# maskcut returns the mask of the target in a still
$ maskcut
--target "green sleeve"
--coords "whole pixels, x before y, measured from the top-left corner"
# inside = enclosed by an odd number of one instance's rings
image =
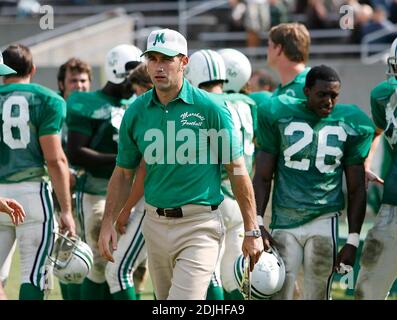
[[[375,124],[378,128],[385,129],[386,127],[385,107],[379,103],[377,99],[371,94],[371,111],[373,120]]]
[[[275,123],[272,119],[271,112],[271,107],[268,105],[260,105],[258,108],[258,127],[256,133],[256,140],[258,149],[272,154],[278,155],[279,151],[279,144],[280,146],[278,130]]]
[[[358,106],[354,106],[357,111],[352,111],[348,116],[348,120],[350,117],[350,125],[355,133],[352,133],[348,135],[344,152],[344,156],[343,163],[346,165],[350,165],[363,164],[368,154],[373,140],[375,129],[372,121]]]
[[[119,137],[118,152],[117,156],[116,161],[117,166],[128,169],[133,169],[137,167],[142,159],[142,155],[138,148],[137,144],[133,136],[132,127],[133,129],[133,120],[134,116],[131,105],[127,110],[122,120],[119,132]]]
[[[368,132],[362,135],[352,136],[348,137],[346,146],[344,154],[344,158],[343,163],[346,165],[352,165],[363,164],[365,160],[368,155],[372,142],[373,138],[373,132]]]
[[[215,112],[211,112],[209,133],[210,135],[213,133],[221,135],[221,139],[218,139],[218,143],[217,150],[218,159],[221,163],[226,164],[242,156],[243,152],[242,146],[238,135],[234,126],[232,116],[226,105],[227,104],[223,101],[215,104],[215,108],[210,108]],[[210,138],[210,143],[213,144],[216,140]],[[216,129],[214,131],[210,129]],[[211,145],[211,148],[215,145]]]
[[[61,98],[48,97],[46,103],[46,107],[42,109],[40,116],[40,120],[41,119],[38,131],[38,135],[41,136],[54,134],[58,134],[61,130],[62,126],[66,116],[66,105],[65,101]]]
[[[76,115],[78,114],[72,113],[68,113],[67,118],[67,123],[68,131],[71,132],[75,132],[88,136],[92,136],[93,132],[93,128],[91,119],[87,117]]]

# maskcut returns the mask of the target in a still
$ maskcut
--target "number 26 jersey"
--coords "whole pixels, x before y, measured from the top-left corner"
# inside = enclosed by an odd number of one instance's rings
[[[274,178],[273,209],[271,228],[292,228],[303,224],[323,214],[335,212],[344,208],[344,197],[342,191],[342,185],[343,167],[363,163],[369,151],[374,133],[374,127],[369,117],[355,105],[337,104],[330,115],[324,118],[318,116],[306,107],[306,101],[283,95],[272,99],[269,107],[262,109],[258,116],[257,142],[261,150],[278,156],[276,173]]]

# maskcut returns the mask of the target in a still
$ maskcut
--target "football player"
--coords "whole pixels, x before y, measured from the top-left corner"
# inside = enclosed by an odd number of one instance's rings
[[[131,70],[141,63],[140,50],[134,46],[125,44],[114,47],[107,53],[105,67],[107,82],[103,88],[94,92],[73,92],[69,97],[67,102],[68,108],[68,115],[67,119],[68,131],[67,149],[71,164],[84,169],[84,173],[78,179],[76,184],[77,202],[77,210],[85,235],[85,240],[90,246],[94,254],[94,264],[89,274],[82,284],[81,299],[111,299],[105,275],[106,260],[102,259],[98,251],[97,245],[103,213],[108,182],[114,168],[117,150],[118,131],[125,109],[120,100],[130,98],[132,92],[128,91],[123,83]]]
[[[396,186],[397,176],[397,63],[397,39],[395,39],[391,46],[388,61],[388,79],[378,84],[371,92],[370,100],[372,117],[376,125],[376,137],[372,143],[370,155],[366,161],[367,179],[379,183],[384,184],[382,202],[373,227],[368,232],[366,237],[360,262],[360,269],[357,281],[355,296],[356,299],[367,299],[374,300],[386,298],[391,287],[397,277],[397,255],[396,251],[397,241],[397,190]],[[391,159],[391,162],[386,173],[384,182],[375,174],[371,172],[371,161],[382,133],[389,145],[387,149]]]
[[[29,83],[36,71],[30,49],[20,44],[10,46],[3,52],[4,62],[18,73],[4,76],[4,85],[0,87],[0,113],[2,118],[1,127],[0,155],[2,159],[0,167],[0,194],[6,197],[12,197],[22,204],[28,214],[23,224],[14,227],[8,216],[0,215],[0,238],[2,244],[0,248],[0,267],[4,264],[16,240],[18,240],[21,268],[21,283],[19,299],[43,299],[46,286],[46,261],[53,245],[53,232],[54,226],[53,205],[51,199],[51,187],[47,181],[46,166],[61,209],[59,225],[62,233],[68,232],[71,236],[75,235],[75,226],[71,211],[71,204],[69,180],[69,170],[66,157],[62,149],[59,133],[66,113],[66,105],[64,100],[54,92],[37,84]]]
[[[142,233],[142,223],[144,215],[143,181],[145,174],[145,168],[143,160],[137,174],[134,183],[131,189],[131,193],[120,214],[116,222],[116,228],[120,236],[117,242],[117,249],[114,253],[114,262],[106,264],[106,270],[105,275],[114,299],[123,300],[140,300],[141,296],[147,276],[147,256],[144,239]],[[126,80],[125,85],[138,96],[149,90],[153,85],[147,71],[146,64],[141,64],[133,69]],[[134,195],[138,193],[138,197]]]
[[[251,65],[247,57],[237,50],[233,49],[224,49],[217,52],[210,50],[201,50],[194,53],[191,57],[185,73],[186,78],[194,85],[209,92],[220,94],[232,115],[235,126],[240,135],[244,158],[248,173],[252,171],[254,145],[253,141],[256,118],[256,105],[254,101],[240,92],[247,83],[251,75]],[[213,275],[207,295],[208,300],[222,299],[222,285],[224,290],[224,298],[228,300],[235,300],[243,298],[234,280],[233,269],[234,262],[241,253],[242,242],[244,233],[244,228],[239,206],[233,194],[230,182],[224,169],[223,171],[221,189],[225,196],[220,208],[226,230],[225,238],[216,273]]]
[[[306,76],[310,69],[306,65],[309,55],[309,49],[311,40],[310,35],[307,29],[303,24],[297,23],[283,23],[271,28],[269,32],[267,58],[267,62],[268,66],[275,70],[279,77],[281,82],[277,87],[273,95],[277,96],[281,94],[286,94],[298,98],[305,98],[303,88]]]
[[[59,67],[57,78],[58,87],[60,95],[66,100],[73,91],[77,91],[86,92],[90,91],[92,72],[91,67],[85,62],[77,58],[70,58]],[[65,284],[60,282],[61,293],[64,300],[80,300],[81,284]],[[66,122],[62,129],[62,144],[66,153],[67,131]],[[73,191],[76,181],[76,171],[71,167],[70,174],[70,182],[71,188]],[[81,223],[76,223],[76,231],[79,236],[84,239],[83,231],[81,229]],[[56,212],[58,208],[56,198],[53,196]],[[72,192],[72,204],[75,204],[75,194]],[[75,214],[75,210],[73,210],[73,214]]]
[[[365,214],[366,200],[364,161],[369,151],[374,131],[371,120],[357,106],[336,104],[340,89],[340,78],[334,70],[323,65],[311,69],[307,75],[304,90],[307,99],[298,99],[283,95],[273,98],[265,116],[258,119],[257,142],[260,149],[257,159],[254,185],[259,213],[262,217],[268,202],[271,184],[274,174],[274,187],[272,199],[272,221],[270,226],[273,239],[263,230],[263,238],[275,242],[286,268],[286,277],[282,290],[273,297],[277,299],[293,299],[295,277],[302,265],[304,276],[303,299],[325,299],[329,298],[334,267],[353,266],[358,245],[358,238]],[[348,194],[348,220],[349,234],[347,242],[337,255],[336,232],[338,212],[344,208],[344,198],[342,190],[342,175],[346,175]]]

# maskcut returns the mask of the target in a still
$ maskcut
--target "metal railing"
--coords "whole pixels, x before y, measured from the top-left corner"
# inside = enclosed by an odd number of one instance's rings
[[[385,62],[390,48],[391,43],[373,44],[372,43],[385,37],[392,35],[397,36],[397,25],[390,25],[390,29],[382,29],[368,34],[363,37],[361,45],[361,59],[362,63],[367,64],[373,64],[379,62]]]
[[[188,9],[187,0],[178,0],[179,23],[179,32],[188,38],[187,29],[188,20],[196,16],[209,11],[213,9],[218,8],[224,6],[228,4],[228,0],[219,0],[205,1]]]
[[[246,32],[203,32],[198,35],[199,40],[212,42],[210,41],[241,41],[246,40]],[[350,36],[350,30],[345,30],[339,29],[327,29],[309,30],[312,39],[327,39],[332,38],[345,39]],[[261,32],[259,37],[263,40],[268,40],[268,32]]]

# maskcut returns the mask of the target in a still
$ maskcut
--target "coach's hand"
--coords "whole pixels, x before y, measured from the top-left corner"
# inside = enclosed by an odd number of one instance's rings
[[[357,248],[354,246],[350,244],[345,244],[338,254],[336,260],[336,265],[334,266],[334,270],[335,272],[339,272],[341,263],[347,266],[349,266],[353,267],[355,262],[356,252]]]
[[[111,219],[110,221],[103,219],[98,242],[98,244],[99,250],[102,257],[111,262],[114,262],[114,259],[110,250],[110,244],[112,245],[112,249],[113,251],[117,249],[117,234],[115,228],[114,229]]]
[[[119,234],[123,234],[126,232],[126,228],[131,212],[130,210],[126,210],[123,208],[120,213],[116,221],[116,226],[115,224],[116,230]]]
[[[245,236],[243,242],[242,249],[244,257],[245,256],[250,256],[250,270],[253,271],[255,265],[259,259],[263,251],[263,245],[262,240],[261,238],[257,238],[250,236]]]

